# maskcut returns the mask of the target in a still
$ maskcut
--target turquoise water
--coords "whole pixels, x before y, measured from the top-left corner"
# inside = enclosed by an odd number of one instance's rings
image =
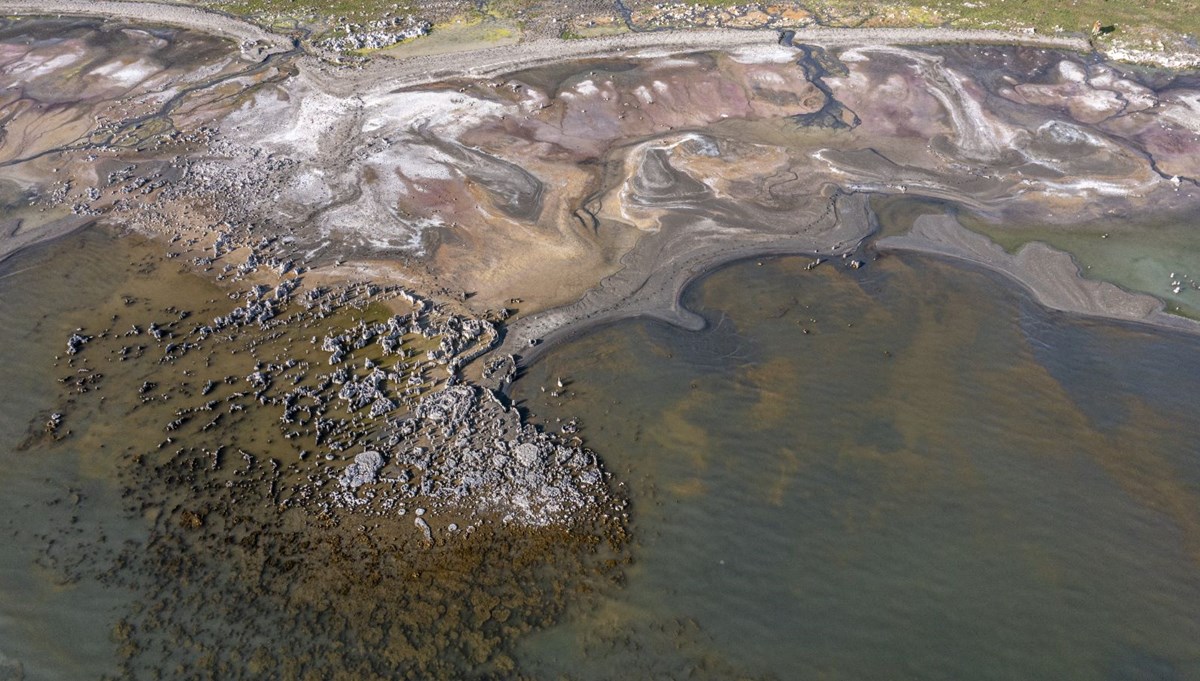
[[[1168,312],[1192,318],[1200,318],[1200,287],[1196,284],[1200,273],[1200,233],[1191,215],[1144,224],[1114,223],[1096,223],[1068,231],[1051,227],[1035,227],[1000,225],[964,218],[970,228],[986,235],[1011,252],[1016,252],[1027,243],[1040,241],[1071,254],[1079,264],[1083,275],[1088,278],[1111,282],[1132,291],[1143,292],[1164,300]]]
[[[624,322],[552,351],[518,381],[513,398],[543,421],[580,415],[583,436],[623,481],[634,502],[634,559],[625,586],[576,611],[570,623],[529,639],[521,659],[541,678],[648,678],[1009,679],[1200,679],[1200,340],[1051,314],[997,278],[926,259],[892,256],[856,273],[803,269],[804,260],[737,264],[692,289],[687,304],[709,316],[710,330],[694,334],[650,322]],[[551,396],[558,378],[566,382],[566,397]]]

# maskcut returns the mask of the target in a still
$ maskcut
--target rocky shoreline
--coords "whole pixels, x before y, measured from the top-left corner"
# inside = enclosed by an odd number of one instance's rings
[[[123,294],[85,316],[97,320],[70,333],[55,368],[63,390],[58,406],[35,419],[23,450],[41,457],[92,446],[114,472],[130,517],[149,519],[148,537],[118,546],[101,535],[81,537],[67,528],[46,547],[46,563],[62,583],[96,579],[138,594],[143,605],[121,619],[114,631],[124,676],[161,673],[241,676],[258,667],[333,678],[466,677],[515,674],[512,645],[521,635],[556,620],[580,590],[593,591],[620,577],[628,518],[627,505],[600,461],[574,434],[574,423],[559,424],[553,432],[531,424],[501,395],[466,380],[460,366],[499,342],[497,321],[465,316],[399,286],[308,284],[305,275],[261,265],[244,268],[238,281],[217,286],[164,260],[151,241]],[[348,653],[343,646],[379,636],[379,620],[388,633],[381,647]],[[92,560],[59,562],[64,545]],[[87,517],[90,499],[76,500],[74,513]]]
[[[583,448],[566,424],[561,434],[544,431],[526,422],[498,393],[463,380],[458,371],[465,360],[491,350],[500,338],[493,321],[460,316],[408,290],[367,284],[304,288],[301,277],[290,277],[271,288],[262,284],[229,295],[241,305],[208,320],[191,323],[192,311],[178,309],[171,320],[134,322],[122,333],[115,318],[107,329],[79,329],[66,340],[65,367],[76,371],[66,382],[72,402],[85,393],[134,402],[128,409],[165,411],[161,441],[141,445],[183,454],[218,432],[228,432],[240,421],[277,422],[277,436],[289,445],[273,460],[272,501],[281,511],[302,504],[309,512],[332,513],[339,508],[368,516],[413,514],[415,527],[431,542],[431,521],[440,539],[487,524],[570,528],[591,519],[624,516],[595,454]],[[115,371],[106,363],[154,362],[156,370],[130,396],[108,395],[102,377]],[[214,472],[238,463],[231,449],[253,457],[232,444],[203,448]],[[73,408],[64,403],[47,422],[46,434],[58,440],[70,433]],[[246,355],[242,372],[232,373],[218,357],[225,353]],[[174,385],[157,374],[179,372],[186,378]],[[405,314],[386,314],[383,307],[411,306]]]

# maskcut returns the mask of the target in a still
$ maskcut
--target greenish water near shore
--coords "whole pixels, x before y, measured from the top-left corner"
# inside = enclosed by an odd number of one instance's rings
[[[1029,243],[1039,241],[1072,254],[1086,278],[1111,282],[1131,291],[1146,293],[1166,301],[1166,312],[1200,320],[1200,234],[1192,220],[1183,217],[1152,223],[1129,224],[1123,223],[1083,225],[1069,230],[1051,227],[997,225],[960,215],[963,226],[987,236],[1012,253]]]
[[[931,199],[892,196],[874,200],[873,207],[879,214],[880,231],[877,238],[909,233],[916,218],[925,215],[940,215],[950,211],[964,227],[988,237],[1010,253],[1014,253],[1031,242],[1042,242],[1072,255],[1085,278],[1113,283],[1127,290],[1149,294],[1164,301],[1166,312],[1200,321],[1200,232],[1190,216],[1179,216],[1135,223],[1117,220],[1078,225],[1069,229],[1042,225],[1000,224],[981,219],[969,213]]]
[[[571,623],[532,637],[521,659],[541,678],[608,679],[630,670],[655,678],[1200,679],[1200,418],[1200,342],[1195,338],[1049,313],[996,277],[921,257],[888,257],[856,273],[802,269],[807,261],[793,259],[741,264],[715,274],[690,291],[687,305],[709,316],[710,329],[694,334],[639,320],[618,324],[550,352],[516,384],[513,398],[543,421],[580,416],[583,435],[627,486],[634,506],[634,559],[625,588],[576,613]],[[559,377],[567,396],[553,397]]]

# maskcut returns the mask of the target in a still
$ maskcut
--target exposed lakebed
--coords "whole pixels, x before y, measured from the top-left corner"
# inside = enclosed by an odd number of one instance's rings
[[[154,292],[167,287],[173,307],[212,316],[230,305],[216,289],[137,240],[88,231],[4,263],[5,383],[24,397],[4,409],[5,462],[4,654],[20,661],[28,678],[152,672],[237,674],[265,668],[385,676],[400,663],[414,674],[608,678],[632,667],[675,678],[786,678],[798,673],[843,677],[1000,678],[1015,668],[1025,678],[1092,678],[1143,673],[1195,677],[1200,633],[1200,464],[1194,383],[1200,372],[1200,349],[1194,336],[1049,313],[1001,278],[917,256],[881,257],[856,270],[794,258],[735,264],[693,286],[684,303],[707,319],[708,329],[692,333],[650,321],[625,321],[550,350],[513,385],[512,398],[553,429],[580,417],[582,438],[603,453],[615,487],[632,501],[632,541],[620,552],[598,551],[588,537],[563,532],[485,532],[426,547],[407,514],[323,517],[283,506],[276,494],[296,472],[294,440],[279,436],[278,413],[264,404],[223,433],[228,463],[197,477],[188,457],[131,467],[129,457],[154,461],[174,410],[126,401],[148,374],[177,375],[158,364],[110,363],[100,392],[127,416],[107,419],[90,392],[72,397],[59,443],[40,435],[46,413],[62,405],[63,341],[83,322],[163,317]],[[244,449],[291,472],[277,479],[238,452]],[[329,466],[329,502],[351,451]],[[78,290],[72,302],[48,316],[44,300]],[[103,358],[104,338],[89,340],[77,356]],[[220,375],[242,360],[211,355]],[[395,633],[408,627],[414,646],[398,646]],[[428,516],[443,539],[447,521]],[[200,430],[187,446],[209,446]]]

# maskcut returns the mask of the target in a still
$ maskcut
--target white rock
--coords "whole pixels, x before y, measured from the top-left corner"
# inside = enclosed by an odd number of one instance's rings
[[[368,450],[360,453],[355,457],[355,461],[345,469],[340,480],[342,487],[350,489],[356,489],[365,484],[372,483],[377,480],[379,471],[385,463],[383,456],[378,451]]]

